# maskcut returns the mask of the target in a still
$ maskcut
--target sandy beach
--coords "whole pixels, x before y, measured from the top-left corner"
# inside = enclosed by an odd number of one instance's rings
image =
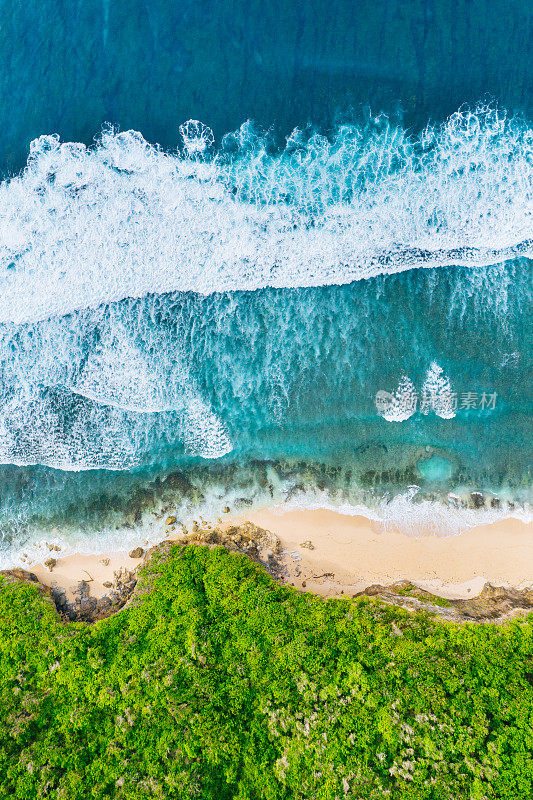
[[[277,535],[281,542],[287,583],[301,589],[325,596],[352,595],[374,584],[388,585],[400,580],[408,580],[421,588],[448,599],[471,598],[478,594],[486,582],[507,588],[522,589],[533,585],[533,526],[516,519],[508,519],[476,527],[457,536],[443,537],[428,535],[417,538],[407,534],[385,530],[381,524],[361,516],[350,516],[327,510],[292,510],[266,509],[234,517],[228,516],[221,527],[227,527],[248,521]],[[64,587],[70,600],[79,580],[89,581],[91,596],[101,597],[119,569],[134,570],[142,561],[142,557],[132,559],[126,551],[101,555],[74,555],[58,559],[51,572],[44,564],[31,565],[30,569],[44,585]],[[161,538],[173,539],[182,538],[181,530],[174,530]]]

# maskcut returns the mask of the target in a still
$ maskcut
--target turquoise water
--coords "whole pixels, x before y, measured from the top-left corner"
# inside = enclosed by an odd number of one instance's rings
[[[417,520],[447,534],[500,514],[526,515],[531,496],[533,181],[533,131],[527,116],[530,98],[526,87],[510,93],[522,111],[508,113],[496,101],[449,112],[452,98],[468,99],[474,85],[454,85],[449,67],[442,73],[447,101],[432,103],[434,122],[429,125],[433,71],[428,68],[419,79],[404,76],[394,91],[406,114],[336,111],[341,123],[321,128],[303,124],[284,139],[278,129],[265,133],[253,121],[223,135],[222,118],[187,121],[161,136],[166,149],[133,130],[121,131],[99,119],[94,143],[85,133],[82,108],[38,131],[31,142],[26,167],[0,184],[0,525],[2,564],[15,563],[24,552],[37,557],[43,540],[90,552],[162,537],[161,519],[173,509],[182,521],[272,503],[331,506],[407,523]],[[6,126],[4,167],[17,163],[16,149],[36,124],[19,113]],[[111,21],[118,5],[103,2],[103,39],[118,35]],[[309,88],[309,115],[334,112]],[[316,75],[331,74],[341,67],[314,54]],[[394,95],[390,76],[387,93],[364,89],[384,108]],[[508,76],[522,63],[520,50],[499,66]],[[255,107],[243,88],[240,121]],[[189,105],[192,114],[213,106],[205,99]],[[143,119],[164,122],[155,105]],[[415,84],[417,100],[410,110],[405,99]],[[72,131],[80,138],[71,142],[53,131]],[[21,98],[33,94],[22,80]],[[88,69],[81,52],[79,70]]]

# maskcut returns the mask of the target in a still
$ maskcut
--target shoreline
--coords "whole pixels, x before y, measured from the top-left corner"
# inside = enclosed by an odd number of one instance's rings
[[[165,541],[185,541],[185,535],[191,542],[200,543],[202,533],[207,534],[215,529],[222,532],[248,522],[275,535],[279,539],[281,553],[276,557],[280,567],[279,580],[298,589],[326,597],[353,596],[375,585],[386,586],[405,580],[440,598],[452,600],[471,599],[479,595],[486,583],[514,590],[533,588],[533,524],[510,518],[477,526],[455,536],[437,536],[431,533],[416,538],[408,533],[388,530],[378,521],[328,510],[286,510],[272,508],[228,516],[217,525],[209,523],[187,532],[170,522]],[[45,587],[65,589],[69,603],[74,599],[79,582],[87,581],[92,598],[102,598],[118,575],[132,573],[143,563],[144,548],[137,548],[138,558],[125,551],[94,555],[77,554],[56,558],[52,571],[42,563],[27,567]]]

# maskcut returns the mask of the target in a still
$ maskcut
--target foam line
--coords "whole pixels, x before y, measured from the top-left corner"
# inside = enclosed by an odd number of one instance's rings
[[[420,267],[484,266],[520,256],[533,256],[533,131],[523,122],[490,108],[456,112],[441,128],[429,128],[416,138],[380,119],[364,127],[340,126],[330,139],[294,131],[282,152],[276,151],[248,124],[226,137],[214,155],[209,155],[212,133],[197,122],[183,129],[184,152],[166,153],[145,141],[139,133],[105,131],[93,149],[77,143],[60,143],[58,136],[44,135],[33,142],[25,172],[0,185],[0,322],[31,322],[132,297],[177,290],[203,293],[276,287],[304,287],[347,283],[376,275]]]

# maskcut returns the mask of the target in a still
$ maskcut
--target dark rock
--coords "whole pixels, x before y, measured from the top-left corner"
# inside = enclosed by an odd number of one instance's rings
[[[74,593],[79,594],[80,598],[87,597],[90,591],[90,587],[88,582],[84,580],[78,581],[77,587]]]
[[[79,610],[81,614],[85,615],[90,614],[96,609],[97,605],[97,599],[92,597],[86,597],[79,601]]]
[[[479,492],[471,492],[470,496],[473,507],[477,509],[484,507],[485,503],[484,495]]]
[[[52,597],[57,607],[60,609],[64,608],[67,604],[67,600],[66,593],[65,589],[61,588],[52,588],[50,591]]]
[[[424,610],[450,620],[483,622],[501,620],[506,618],[516,611],[530,611],[533,607],[533,588],[519,590],[493,586],[487,582],[477,597],[458,600],[453,599],[447,600],[434,596],[406,580],[387,586],[373,585],[354,596],[365,595],[375,597],[384,602],[405,606],[413,610]]]
[[[134,549],[129,553],[130,558],[137,559],[141,558],[142,557],[144,553],[144,549],[142,547],[138,547]],[[167,524],[169,524],[168,521],[167,519]]]

